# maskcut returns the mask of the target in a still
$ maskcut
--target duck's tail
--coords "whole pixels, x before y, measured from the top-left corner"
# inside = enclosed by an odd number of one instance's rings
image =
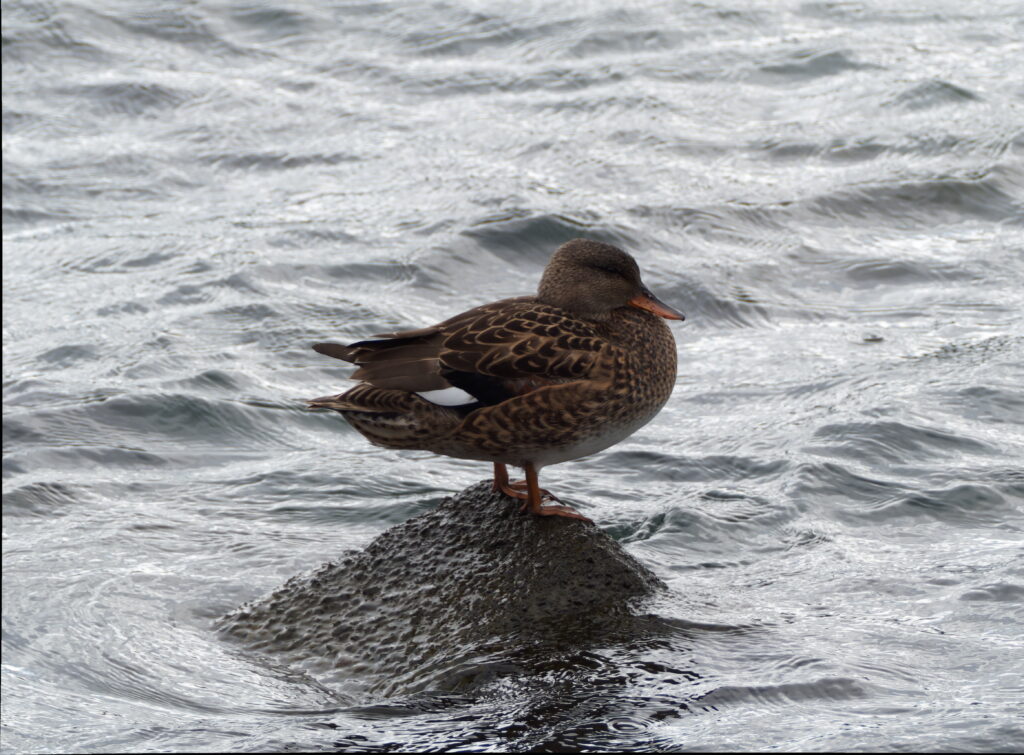
[[[310,409],[328,409],[340,412],[351,425],[373,443],[390,448],[409,449],[430,449],[434,442],[451,433],[461,421],[461,416],[454,410],[434,404],[414,394],[403,390],[380,388],[362,382],[343,394],[312,399],[307,402]]]

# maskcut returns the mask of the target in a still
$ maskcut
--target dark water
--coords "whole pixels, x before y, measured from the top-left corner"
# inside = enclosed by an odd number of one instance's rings
[[[3,748],[5,752],[314,749],[607,749],[1018,750],[1024,747],[1024,390],[1024,10],[1018,2],[540,3],[96,2],[5,2],[3,10],[4,416]],[[372,448],[337,417],[306,413],[299,399],[344,389],[346,369],[310,351],[310,343],[423,325],[493,298],[530,292],[551,249],[574,235],[612,241],[635,253],[653,290],[689,316],[675,327],[681,368],[674,397],[656,421],[608,453],[546,470],[544,480],[671,583],[675,595],[649,608],[656,631],[575,647],[523,647],[441,671],[428,690],[381,699],[246,655],[210,631],[213,618],[418,513],[489,473],[484,464]]]

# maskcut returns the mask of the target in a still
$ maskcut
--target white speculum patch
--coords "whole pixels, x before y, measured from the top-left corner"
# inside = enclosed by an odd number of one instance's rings
[[[476,403],[477,399],[465,391],[453,386],[448,388],[420,392],[416,393],[422,398],[436,405],[450,407]]]

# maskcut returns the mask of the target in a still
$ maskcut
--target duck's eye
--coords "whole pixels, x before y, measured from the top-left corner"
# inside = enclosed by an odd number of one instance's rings
[[[615,275],[620,275],[619,271],[609,266],[597,266],[597,269],[610,274]]]

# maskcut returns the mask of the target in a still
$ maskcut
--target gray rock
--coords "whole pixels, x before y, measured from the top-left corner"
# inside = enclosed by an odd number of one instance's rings
[[[492,491],[489,480],[471,487],[427,513],[385,531],[360,552],[349,553],[287,583],[267,597],[245,605],[220,620],[220,629],[245,645],[333,687],[351,688],[357,679],[361,691],[387,695],[443,686],[442,679],[467,664],[540,643],[578,646],[627,632],[638,602],[665,587],[662,581],[592,524],[560,517],[535,517],[519,514],[519,503]]]

